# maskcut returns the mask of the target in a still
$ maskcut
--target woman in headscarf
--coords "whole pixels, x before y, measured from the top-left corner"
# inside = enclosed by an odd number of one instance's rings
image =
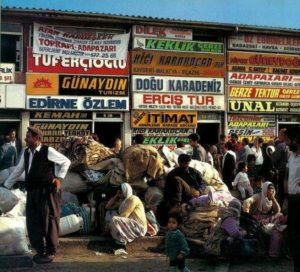
[[[204,247],[207,254],[220,255],[227,257],[233,258],[243,256],[250,256],[253,252],[252,246],[253,240],[249,240],[244,238],[246,235],[248,233],[239,226],[239,222],[241,211],[241,203],[238,199],[234,199],[229,202],[228,207],[224,208],[220,208],[220,213],[219,215],[220,219],[217,225],[210,235],[207,237],[206,242]]]
[[[245,200],[243,204],[243,208],[244,212],[250,213],[259,221],[263,224],[267,223],[272,222],[281,215],[280,210],[281,212],[280,206],[275,197],[275,188],[272,182],[267,181],[263,184],[261,193],[255,194],[251,197]]]
[[[112,218],[111,225],[111,234],[116,243],[123,245],[125,245],[139,237],[145,236],[147,229],[147,221],[144,206],[140,199],[137,196],[133,195],[131,186],[127,183],[121,183],[121,190],[118,191],[116,197],[122,201],[119,207],[118,212],[119,215]]]
[[[270,236],[269,257],[279,257],[282,241],[282,232],[285,228],[286,218],[282,215],[281,211],[280,206],[275,197],[275,189],[274,184],[268,181],[263,184],[261,193],[255,194],[251,197],[245,200],[243,204],[243,208],[244,212],[250,213],[253,217],[257,219],[261,224],[263,231]]]

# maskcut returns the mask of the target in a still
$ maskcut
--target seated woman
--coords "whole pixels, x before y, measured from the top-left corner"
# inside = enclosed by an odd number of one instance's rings
[[[229,202],[228,207],[220,209],[220,219],[218,223],[212,231],[206,238],[206,241],[204,247],[206,253],[214,255],[220,255],[226,257],[233,258],[245,256],[249,256],[253,254],[253,249],[256,245],[256,240],[246,238],[247,232],[239,226],[239,222],[241,211],[241,203],[238,199],[234,199]]]
[[[114,216],[111,221],[110,230],[112,236],[116,243],[121,245],[125,245],[130,242],[139,237],[145,236],[147,229],[147,221],[144,207],[141,201],[138,197],[133,195],[131,186],[127,183],[123,183],[121,186],[121,190],[118,190],[117,194],[107,203],[106,208],[109,209],[121,200],[122,201],[118,209],[118,216]]]
[[[269,249],[269,257],[280,257],[280,246],[282,242],[282,233],[278,230],[283,230],[283,228],[278,226],[286,221],[281,213],[280,206],[275,197],[275,189],[273,183],[268,181],[263,184],[261,193],[255,194],[251,197],[245,200],[243,204],[243,211],[249,213],[260,222],[265,233],[269,233],[271,237],[271,241]],[[275,224],[270,226],[273,228],[269,231],[267,231],[271,223]]]

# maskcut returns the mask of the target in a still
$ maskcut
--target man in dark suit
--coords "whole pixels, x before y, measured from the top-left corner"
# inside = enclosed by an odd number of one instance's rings
[[[20,156],[22,149],[22,143],[20,139],[16,137],[17,133],[16,135],[16,129],[12,129],[9,131],[10,141],[10,145],[14,147],[16,151],[16,155],[14,159],[14,165],[16,165],[18,161],[19,156]]]
[[[235,163],[235,159],[233,155],[229,152],[229,145],[230,143],[226,142],[228,143],[221,143],[220,146],[220,150],[222,155],[221,160],[221,165],[223,180],[230,190],[232,190],[232,182],[234,179]]]

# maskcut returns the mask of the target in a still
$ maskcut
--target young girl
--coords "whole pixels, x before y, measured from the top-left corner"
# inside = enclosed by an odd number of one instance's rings
[[[168,224],[168,231],[166,235],[166,253],[170,260],[169,269],[170,272],[176,271],[176,267],[178,267],[181,271],[185,272],[189,272],[190,271],[185,265],[185,259],[187,255],[188,255],[190,250],[184,235],[178,228],[181,220],[180,220],[179,216],[175,215],[169,215]]]
[[[250,184],[250,182],[247,173],[247,165],[244,163],[246,162],[240,162],[238,165],[238,173],[232,183],[235,189],[237,187],[241,195],[241,198],[244,199],[246,198],[246,191],[250,197],[251,196],[253,195],[253,190]]]

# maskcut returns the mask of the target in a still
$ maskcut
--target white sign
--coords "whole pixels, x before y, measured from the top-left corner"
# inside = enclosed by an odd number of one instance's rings
[[[279,36],[261,35],[243,34],[239,35],[230,36],[228,41],[228,45],[229,49],[235,49],[249,51],[257,51],[272,52],[293,53],[300,54],[300,37],[289,37]]]
[[[9,63],[0,63],[0,83],[14,83],[15,79],[15,64]]]
[[[292,75],[267,74],[261,73],[245,73],[229,72],[228,75],[228,84],[242,85],[253,86],[262,86],[285,87],[299,87],[300,85],[300,75],[296,76]]]
[[[139,93],[135,92],[133,95],[133,104],[132,108],[134,109],[171,110],[192,110],[215,111],[224,111],[225,105],[224,99],[224,95],[206,95],[190,94],[158,93]]]
[[[96,97],[92,96],[88,97],[60,96],[27,96],[26,109],[37,110],[47,109],[48,110],[82,110],[86,111],[93,110],[126,111],[129,111],[129,97]]]
[[[25,107],[25,100],[26,102],[25,93],[25,84],[0,84],[0,108],[4,108],[9,109],[9,108],[14,109],[24,109]]]
[[[153,26],[139,25],[134,25],[133,28],[133,36],[151,37],[164,38],[177,39],[188,40],[192,40],[193,38],[193,34],[191,29],[182,29]]]
[[[35,23],[34,26],[33,49],[33,53],[67,57],[100,59],[121,60],[126,60],[127,56],[130,33],[124,34],[114,34],[95,32],[77,33],[65,32],[49,27]]]
[[[163,92],[186,93],[199,93],[224,94],[224,78],[202,78],[180,77],[175,77],[153,76],[148,76],[136,75],[132,77],[132,90],[139,92]]]

